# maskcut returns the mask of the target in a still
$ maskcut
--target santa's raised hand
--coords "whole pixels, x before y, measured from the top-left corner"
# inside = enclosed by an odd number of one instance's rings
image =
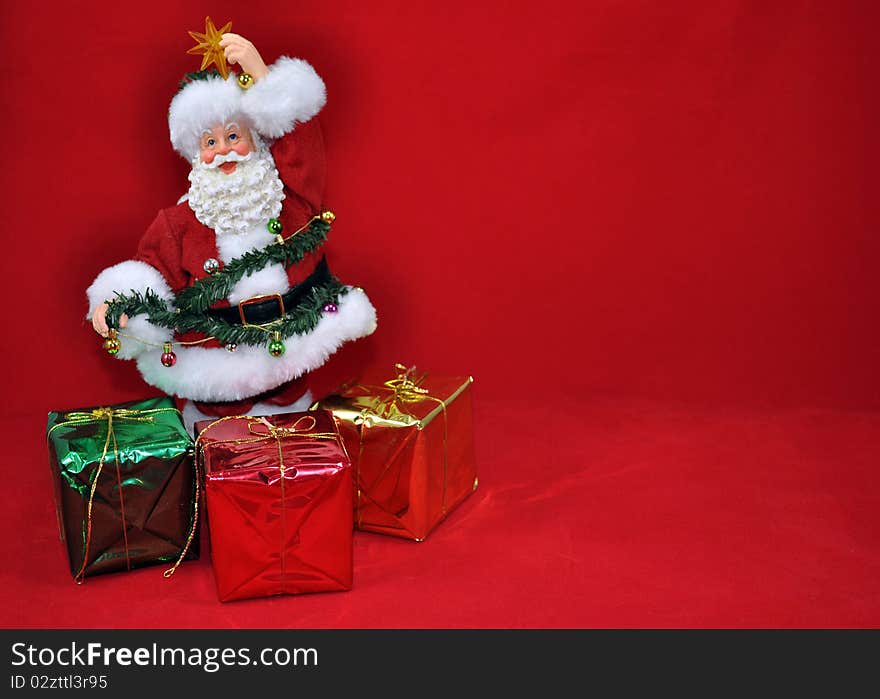
[[[229,64],[238,65],[256,81],[266,76],[268,72],[268,68],[253,43],[240,35],[232,33],[225,33],[220,40],[220,45],[223,49],[226,60]]]

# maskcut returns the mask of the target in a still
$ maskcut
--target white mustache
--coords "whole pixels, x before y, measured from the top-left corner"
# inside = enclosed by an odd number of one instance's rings
[[[249,152],[248,154],[243,156],[235,151],[230,151],[224,155],[223,154],[215,155],[214,159],[209,163],[204,163],[204,166],[209,169],[214,169],[227,162],[246,162],[253,158],[254,151]]]

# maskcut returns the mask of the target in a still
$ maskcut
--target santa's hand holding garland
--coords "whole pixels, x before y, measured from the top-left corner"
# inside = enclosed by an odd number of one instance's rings
[[[309,401],[303,377],[324,363],[342,343],[371,334],[376,326],[376,313],[362,289],[344,286],[332,275],[319,251],[334,217],[322,207],[326,162],[317,114],[326,102],[324,83],[307,61],[283,57],[268,68],[251,42],[235,34],[217,32],[208,19],[206,37],[213,38],[220,71],[189,74],[171,103],[168,119],[172,146],[192,164],[189,193],[175,206],[161,211],[143,236],[134,258],[103,270],[88,289],[89,317],[96,331],[106,338],[105,347],[119,358],[136,360],[143,378],[152,385],[187,402],[184,411],[188,424],[201,417],[243,413],[257,414],[302,407]],[[241,67],[242,73],[226,75],[224,59]]]

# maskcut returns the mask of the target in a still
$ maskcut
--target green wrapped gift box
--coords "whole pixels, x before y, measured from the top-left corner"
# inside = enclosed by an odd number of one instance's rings
[[[192,457],[193,443],[171,398],[161,397],[107,406],[49,413],[47,431],[49,457],[60,535],[66,546],[71,572],[78,583],[84,577],[162,563],[175,563],[190,539],[185,559],[199,558],[195,500],[197,489]]]

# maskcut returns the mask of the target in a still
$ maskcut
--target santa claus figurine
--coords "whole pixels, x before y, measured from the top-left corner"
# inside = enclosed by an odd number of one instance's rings
[[[362,289],[344,286],[332,275],[318,249],[334,215],[323,208],[325,161],[321,132],[316,116],[326,102],[325,83],[305,60],[282,57],[268,68],[253,44],[242,36],[225,32],[218,44],[225,60],[242,68],[240,74],[191,73],[171,102],[168,118],[172,147],[192,164],[188,194],[175,206],[161,211],[142,237],[135,257],[102,271],[88,289],[89,315],[95,331],[108,339],[104,347],[121,359],[135,359],[145,381],[178,399],[188,427],[196,420],[236,414],[262,415],[306,408],[312,400],[306,385],[307,373],[322,365],[342,343],[371,334],[376,326],[376,312]]]

